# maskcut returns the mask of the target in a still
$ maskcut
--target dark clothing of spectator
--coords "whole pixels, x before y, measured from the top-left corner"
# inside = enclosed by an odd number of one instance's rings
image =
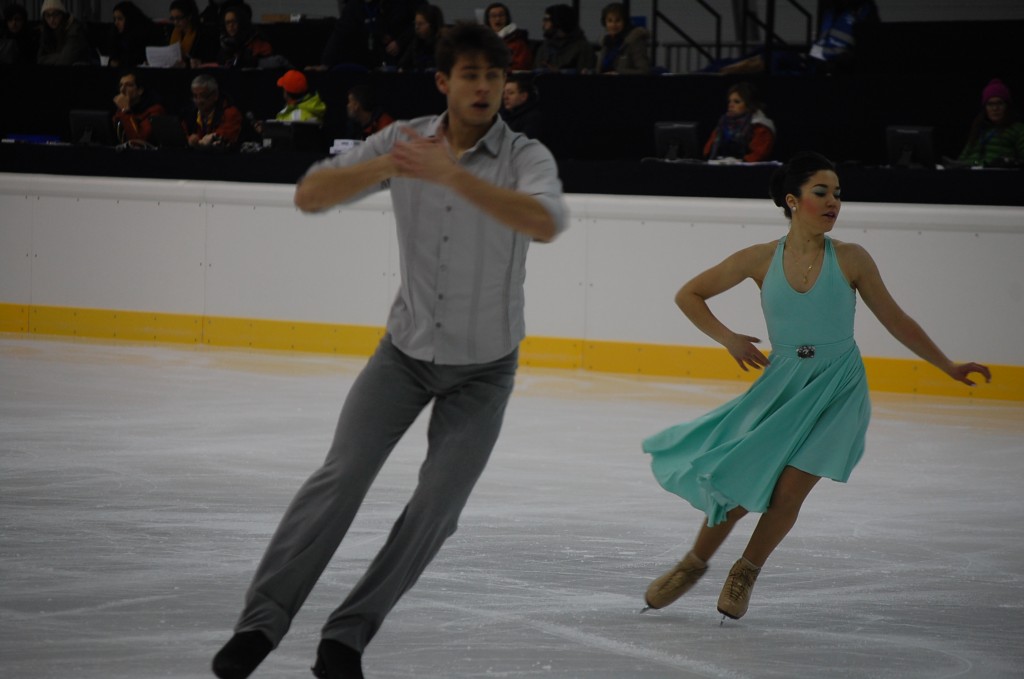
[[[397,66],[398,60],[412,41],[415,15],[419,0],[347,0],[339,18],[323,52],[322,63],[329,67],[345,64],[359,65],[371,69],[384,65]],[[391,55],[387,49],[390,42],[395,42],[397,49]]]
[[[262,37],[254,27],[239,28],[239,33],[233,37],[225,34],[221,36],[219,54],[216,62],[224,66],[239,68],[259,68],[261,60],[273,56],[273,49],[271,44]]]
[[[563,37],[553,37],[544,39],[535,56],[535,67],[539,69],[589,71],[594,69],[595,59],[594,47],[587,39],[583,31],[577,29]]]
[[[39,48],[39,41],[38,32],[30,29],[26,24],[18,33],[12,33],[9,29],[5,20],[0,26],[0,64],[15,65],[31,64],[35,62]]]
[[[602,39],[600,51],[598,58],[598,69],[599,73],[640,74],[650,74],[651,70],[649,47],[649,32],[644,28],[636,26],[627,26],[621,33],[613,37],[607,35]]]
[[[37,63],[47,65],[98,64],[99,60],[96,51],[90,46],[85,26],[71,15],[67,15],[65,22],[55,30],[50,29],[43,21]]]
[[[118,32],[116,27],[112,27],[109,45],[109,53],[110,65],[126,67],[141,65],[146,62],[146,46],[164,45],[164,35],[158,26],[147,18],[142,25],[129,24],[124,32]]]
[[[539,106],[539,102],[531,96],[525,103],[512,109],[501,109],[501,116],[509,127],[514,131],[522,133],[530,138],[536,139],[540,137],[542,129],[542,116]]]

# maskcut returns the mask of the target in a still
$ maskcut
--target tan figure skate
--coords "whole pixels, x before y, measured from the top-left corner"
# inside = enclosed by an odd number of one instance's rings
[[[746,613],[754,584],[761,569],[742,557],[733,565],[725,582],[717,604],[717,610],[725,616],[734,619],[739,619]]]
[[[695,556],[691,551],[671,569],[653,581],[646,591],[645,598],[646,606],[641,612],[651,609],[658,609],[668,606],[679,598],[693,586],[707,571],[707,563]]]

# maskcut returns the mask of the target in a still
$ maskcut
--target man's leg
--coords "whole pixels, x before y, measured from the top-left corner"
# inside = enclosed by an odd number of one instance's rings
[[[432,397],[416,373],[417,362],[403,355],[385,338],[351,388],[341,412],[333,443],[323,465],[305,482],[288,508],[266,550],[246,597],[246,605],[236,627],[236,632],[261,631],[276,646],[287,631],[292,620],[340,544],[369,488],[392,449]]]
[[[437,366],[439,391],[430,417],[428,454],[420,470],[418,486],[371,566],[343,604],[331,615],[323,629],[323,638],[362,652],[398,600],[415,582],[449,536],[456,530],[458,518],[487,462],[500,430],[506,405],[513,387],[517,356],[516,352],[492,364],[473,366]]]

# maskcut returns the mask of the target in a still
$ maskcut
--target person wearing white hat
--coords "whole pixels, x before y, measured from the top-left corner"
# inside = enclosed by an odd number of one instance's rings
[[[89,43],[84,25],[79,22],[69,13],[61,0],[44,0],[41,9],[42,26],[40,43],[37,61],[40,64],[53,65],[98,64],[98,55]]]

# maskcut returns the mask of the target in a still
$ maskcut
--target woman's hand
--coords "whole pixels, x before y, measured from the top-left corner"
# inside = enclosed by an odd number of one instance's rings
[[[736,334],[735,333],[723,344],[744,372],[748,370],[748,365],[757,370],[769,365],[769,359],[753,344],[761,342],[759,338]]]
[[[991,382],[991,374],[988,366],[972,362],[958,364],[954,363],[946,370],[947,374],[954,379],[970,386],[976,386],[976,383],[969,378],[970,373],[977,373],[985,377],[985,383]]]

